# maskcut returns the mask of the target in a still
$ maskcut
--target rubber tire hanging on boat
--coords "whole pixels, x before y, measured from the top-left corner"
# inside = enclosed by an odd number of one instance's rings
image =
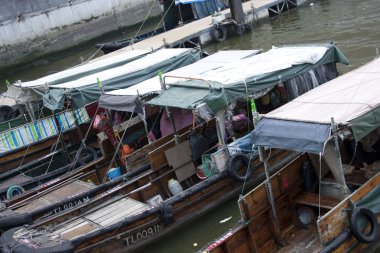
[[[75,252],[75,248],[74,246],[70,241],[66,240],[62,240],[62,241],[58,243],[59,245],[42,248],[35,248],[29,247],[17,241],[13,238],[14,233],[22,228],[23,227],[17,227],[12,229],[11,229],[4,232],[1,236],[1,241],[0,246],[1,252],[6,253],[62,253],[70,253]]]
[[[213,41],[217,42],[221,42],[226,40],[227,36],[227,30],[225,26],[221,25],[215,25],[211,27],[210,31],[210,35]]]
[[[253,172],[253,168],[252,163],[249,158],[245,155],[241,154],[234,154],[229,158],[228,163],[227,170],[229,175],[234,178],[240,181],[244,181],[252,176]],[[238,172],[242,165],[247,167],[247,171],[246,171],[245,175],[240,175]]]
[[[169,225],[173,223],[174,223],[175,219],[174,214],[174,210],[172,205],[163,203],[162,205],[161,203],[161,212],[162,222],[164,226]]]
[[[77,161],[80,166],[81,164],[81,166],[86,164],[97,159],[98,157],[97,153],[93,148],[89,147],[84,147],[78,152],[80,152],[78,156],[78,161]],[[82,155],[86,154],[86,153],[93,157],[92,158],[90,161],[82,159]]]
[[[25,191],[23,187],[19,185],[12,185],[14,186],[10,186],[7,191],[6,195],[7,199],[9,199],[13,197],[23,193]]]
[[[11,212],[9,213],[5,213],[0,216],[0,230],[4,231],[15,227],[20,226],[31,223],[33,221],[31,213],[21,213]]]
[[[364,206],[357,206],[359,207],[355,207],[351,214],[350,219],[350,228],[352,232],[359,242],[364,243],[370,243],[377,239],[378,233],[378,226],[377,219],[374,213],[368,208]],[[365,216],[370,223],[371,229],[369,233],[365,234],[361,229],[359,226],[358,221],[358,217],[360,216]]]

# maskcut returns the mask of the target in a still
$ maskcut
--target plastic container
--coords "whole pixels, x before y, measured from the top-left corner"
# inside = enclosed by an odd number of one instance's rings
[[[173,196],[178,194],[182,192],[183,190],[182,186],[180,184],[177,180],[173,179],[170,179],[168,182],[168,187],[170,192]]]
[[[120,167],[114,167],[116,168],[111,168],[109,171],[108,169],[107,176],[110,180],[112,180],[120,176],[121,176],[121,172]]]

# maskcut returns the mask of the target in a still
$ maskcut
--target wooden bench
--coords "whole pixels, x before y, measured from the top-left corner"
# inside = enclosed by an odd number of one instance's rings
[[[303,192],[295,198],[295,202],[298,204],[306,205],[315,207],[319,207],[326,209],[333,209],[336,205],[340,203],[340,201],[341,200],[326,196],[320,196],[319,198],[319,194],[315,193],[307,192]]]

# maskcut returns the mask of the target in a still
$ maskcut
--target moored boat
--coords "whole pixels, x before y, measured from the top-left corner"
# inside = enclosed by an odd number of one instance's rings
[[[3,165],[0,172],[10,172],[3,178],[9,182],[9,186],[5,183],[0,191],[5,192],[14,185],[30,188],[36,184],[40,183],[59,175],[58,170],[61,174],[66,171],[61,168],[64,164],[53,169],[49,166],[53,164],[48,163],[49,168],[41,169],[42,174],[37,174],[38,169],[28,167],[24,163],[35,160],[49,152],[53,152],[60,146],[67,149],[75,144],[79,147],[79,151],[73,153],[67,160],[72,165],[66,166],[66,170],[72,170],[85,151],[89,151],[93,155],[102,148],[96,144],[96,130],[92,129],[92,118],[97,109],[96,103],[93,109],[91,104],[99,98],[102,89],[109,90],[130,86],[156,75],[158,70],[165,72],[192,63],[200,58],[200,50],[184,49],[165,49],[149,54],[143,50],[118,55],[95,62],[86,67],[79,67],[30,82],[24,83],[19,82],[8,89],[11,94],[25,104],[30,104],[36,100],[44,100],[44,106],[53,111],[60,111],[51,116],[33,120],[29,123],[18,126],[5,131],[0,136],[0,150],[3,150],[0,159]],[[97,78],[101,78],[103,86],[99,88]],[[26,169],[33,173],[24,173]],[[23,165],[25,170],[18,168]],[[63,110],[68,106],[70,110]],[[39,146],[43,145],[43,151]],[[17,168],[16,172],[11,170]]]
[[[136,95],[131,99],[121,96],[110,96],[104,95],[100,96],[99,109],[117,109],[119,113],[123,112],[131,115],[127,121],[113,127],[114,135],[105,134],[103,130],[98,134],[98,142],[101,153],[107,157],[93,157],[93,160],[98,161],[99,165],[74,169],[73,165],[68,165],[59,169],[55,173],[46,174],[27,181],[19,182],[19,186],[23,186],[23,190],[30,191],[2,203],[8,207],[5,211],[0,213],[0,229],[4,229],[32,221],[43,215],[47,215],[53,210],[64,210],[75,205],[71,203],[79,203],[86,199],[98,195],[120,183],[121,180],[106,184],[106,172],[113,167],[123,166],[122,164],[110,162],[111,160],[115,161],[117,153],[113,150],[119,150],[123,143],[135,143],[134,148],[138,151],[128,156],[128,162],[127,167],[121,167],[121,173],[126,178],[130,178],[142,171],[148,169],[147,160],[142,161],[141,157],[146,157],[147,153],[174,139],[172,134],[156,140],[154,143],[149,143],[145,128],[147,123],[151,124],[149,117],[155,118],[160,115],[143,113],[141,106],[136,106]],[[221,66],[228,62],[252,56],[260,50],[240,50],[238,51],[221,51],[191,64],[169,72],[186,75],[195,75]],[[141,90],[142,96],[147,91],[137,87],[148,85],[150,89],[160,89],[160,80],[156,77],[131,86]],[[9,189],[10,185],[4,185],[4,189],[0,189],[0,193],[6,194]],[[73,192],[66,189],[76,189],[77,195],[73,196]],[[48,183],[52,178],[55,183],[54,187]],[[118,148],[115,142],[117,136],[120,143]],[[180,129],[180,133],[185,133],[189,129]],[[51,186],[48,191],[45,186]],[[30,219],[19,218],[26,216]],[[112,138],[112,144],[108,137]],[[83,184],[89,187],[83,188]],[[100,187],[95,186],[105,184]],[[83,194],[78,194],[83,190]],[[11,183],[15,184],[14,179]],[[88,184],[89,179],[92,183]],[[113,121],[112,117],[109,121]]]
[[[196,133],[188,131],[184,134],[174,130],[175,138],[149,153],[149,163],[151,171],[141,174],[119,186],[109,190],[110,194],[98,195],[93,199],[66,212],[40,219],[28,228],[15,228],[4,233],[2,239],[3,251],[7,252],[11,243],[8,239],[17,240],[18,247],[11,250],[50,251],[77,251],[106,252],[117,249],[131,251],[153,241],[222,203],[242,191],[243,186],[254,185],[260,182],[264,177],[263,163],[258,163],[257,152],[251,152],[250,156],[232,155],[229,159],[225,149],[215,150],[224,141],[224,129],[218,125],[218,118],[200,126],[206,130]],[[232,82],[235,87],[232,92],[242,88],[244,93],[223,101],[215,108],[219,108],[249,94],[257,93],[255,99],[260,98],[280,82],[287,82],[298,76],[311,76],[310,71],[316,66],[320,67],[329,64],[334,65],[332,73],[336,74],[335,63],[336,48],[332,43],[327,46],[313,47],[288,48],[279,49],[277,55],[272,51],[267,59],[267,65],[248,77],[248,70],[244,79],[242,74],[239,84]],[[273,166],[273,172],[292,160],[298,153],[283,151],[273,152],[269,163]],[[185,108],[189,109],[188,103],[174,105],[172,100],[163,103],[162,97],[176,85],[163,91],[156,101],[147,101],[152,105],[158,102],[160,106]],[[244,64],[251,62],[247,58],[233,64],[227,64],[221,68],[228,78]],[[222,161],[211,175],[203,166],[205,153],[213,157],[215,161]],[[255,70],[254,66],[263,66],[265,57],[260,54],[249,58],[259,57],[249,67],[250,72]],[[314,60],[312,64],[289,56],[293,54]],[[266,74],[266,79],[261,84],[256,82],[258,77]],[[210,132],[218,132],[218,140],[211,138]],[[212,70],[210,75],[220,77],[220,71]],[[231,91],[230,83],[226,81],[224,89]],[[302,84],[312,86],[312,78]],[[25,241],[25,235],[33,234],[32,238]],[[49,230],[39,230],[39,226],[49,227]],[[286,67],[279,59],[288,60]],[[207,94],[215,90],[207,86]],[[57,240],[47,242],[46,238],[57,238]],[[279,72],[283,74],[281,80],[277,79]],[[195,102],[205,104],[202,98]],[[206,93],[201,91],[197,98]],[[184,86],[189,83],[178,82]],[[297,76],[292,70],[298,70]],[[228,160],[229,169],[225,166]],[[209,127],[214,131],[206,131]],[[200,168],[204,174],[198,173]],[[193,85],[189,90],[195,90]],[[200,140],[202,145],[196,145]],[[53,223],[58,225],[50,227]],[[35,234],[37,230],[42,233]],[[202,168],[197,167],[202,164]],[[316,53],[319,57],[315,58]]]
[[[200,252],[325,252],[378,252],[379,212],[380,166],[379,132],[380,122],[378,116],[380,105],[379,95],[380,59],[378,58],[311,91],[281,107],[263,116],[253,132],[253,143],[258,146],[303,152],[301,156],[283,168],[264,183],[255,188],[238,201],[242,216],[242,220],[222,236],[204,247]]]

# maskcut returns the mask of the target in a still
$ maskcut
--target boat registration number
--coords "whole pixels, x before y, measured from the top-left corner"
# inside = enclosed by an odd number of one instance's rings
[[[87,196],[81,199],[75,200],[71,202],[67,203],[63,205],[61,205],[52,210],[52,214],[56,214],[58,213],[72,208],[83,203],[89,202],[91,197]]]
[[[153,236],[161,231],[162,227],[160,224],[155,224],[143,230],[141,230],[132,234],[128,234],[124,236],[124,241],[126,245],[127,246],[128,246],[132,245],[149,238]]]

